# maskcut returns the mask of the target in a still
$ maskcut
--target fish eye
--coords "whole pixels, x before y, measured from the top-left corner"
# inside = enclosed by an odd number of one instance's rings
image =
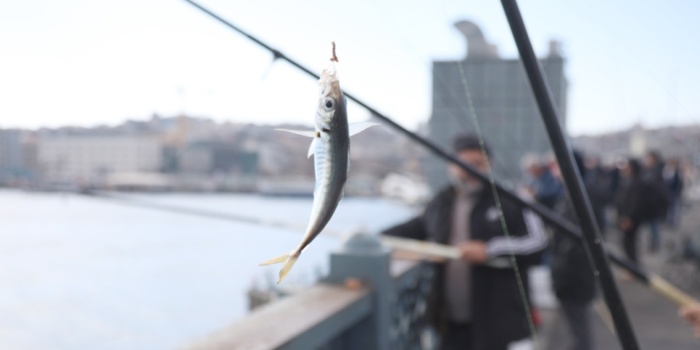
[[[323,102],[323,106],[326,111],[329,111],[335,108],[335,100],[331,98],[326,98]]]

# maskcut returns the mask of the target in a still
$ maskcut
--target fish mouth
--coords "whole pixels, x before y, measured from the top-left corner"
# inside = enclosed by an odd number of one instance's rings
[[[341,92],[339,81],[337,77],[334,65],[324,70],[319,81],[319,85],[321,89],[321,99],[329,96],[337,99],[341,96]]]
[[[321,84],[338,84],[339,80],[337,75],[337,71],[335,63],[331,63],[327,68],[323,70],[319,80],[320,85]]]

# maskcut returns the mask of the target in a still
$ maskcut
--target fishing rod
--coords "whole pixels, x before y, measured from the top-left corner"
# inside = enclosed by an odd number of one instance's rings
[[[599,279],[604,299],[611,314],[619,340],[623,348],[631,350],[640,348],[615,281],[602,244],[600,230],[595,220],[588,196],[584,188],[580,173],[575,165],[571,148],[559,122],[559,115],[554,105],[551,91],[540,66],[531,44],[527,30],[517,4],[515,0],[502,0],[501,2],[528,78],[544,123],[566,186],[583,234],[583,242],[587,248],[595,270],[595,274]]]
[[[190,208],[141,200],[128,196],[102,191],[77,191],[71,193],[89,198],[113,202],[132,207],[137,207],[210,219],[272,227],[281,229],[298,231],[303,230],[305,226],[290,222],[267,219],[251,216]],[[454,246],[410,239],[387,236],[380,238],[384,244],[394,249],[399,254],[393,254],[396,259],[443,262],[446,260],[460,258],[462,254]],[[679,305],[686,305],[695,302],[693,298],[675,288],[675,287],[662,279],[657,282],[659,287],[665,290],[664,294],[668,295]],[[346,238],[353,231],[344,231],[327,228],[323,232],[324,236],[328,236],[340,238]],[[496,265],[504,263],[501,261],[491,263]]]
[[[292,223],[249,216],[198,209],[139,200],[130,196],[116,194],[103,191],[90,191],[82,192],[72,192],[72,193],[95,199],[100,199],[138,207],[174,213],[227,221],[231,221],[255,225],[259,225],[292,230],[304,230],[303,225],[296,225]]]
[[[634,263],[619,256],[613,252],[605,250],[605,254],[613,263],[629,272],[640,282],[648,286],[657,293],[678,305],[686,305],[697,302],[696,300],[669,283],[659,276],[648,273]],[[345,96],[367,110],[374,116],[415,142],[427,149],[437,156],[457,166],[485,183],[490,183],[488,176],[482,173],[433,142],[406,129],[391,119],[345,91]],[[510,191],[495,180],[493,184],[499,194],[524,208],[528,208],[536,213],[547,223],[561,232],[570,236],[575,240],[583,242],[581,230],[578,226],[563,218],[558,214],[538,203],[531,202]],[[265,48],[273,54],[275,59],[282,59],[318,80],[319,76],[287,56],[217,15],[192,0],[183,0],[254,42]]]
[[[301,231],[305,226],[290,222],[274,220],[251,216],[218,212],[152,202],[137,199],[131,196],[123,195],[102,191],[77,191],[71,193],[87,197],[92,199],[96,199],[119,203],[131,207],[138,207],[155,210],[198,217],[271,227],[288,230]],[[382,243],[400,252],[397,259],[443,261],[449,259],[457,259],[461,257],[461,253],[456,247],[452,246],[398,237],[380,236]],[[323,232],[324,236],[330,236],[340,238],[346,238],[353,234],[352,230],[343,231],[329,228],[325,228]],[[488,262],[492,265],[503,264],[501,260]]]

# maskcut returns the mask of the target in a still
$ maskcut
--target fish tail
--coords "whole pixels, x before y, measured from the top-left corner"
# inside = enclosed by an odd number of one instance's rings
[[[258,265],[260,266],[264,266],[281,263],[286,261],[289,258],[291,254],[290,253],[286,253],[284,254],[269,260],[263,262]]]
[[[292,268],[296,262],[299,256],[295,251],[294,253],[287,253],[275,258],[266,261],[258,265],[263,266],[280,263],[285,262],[279,273],[279,278],[277,282],[278,284],[282,281]]]
[[[296,262],[298,258],[299,254],[294,254],[296,255],[291,255],[286,261],[282,268],[280,269],[279,276],[278,284],[284,279],[287,274],[292,268]]]

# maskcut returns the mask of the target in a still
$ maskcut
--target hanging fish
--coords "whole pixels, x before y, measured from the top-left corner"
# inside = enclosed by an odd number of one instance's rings
[[[281,282],[294,265],[303,250],[314,238],[320,234],[333,215],[343,194],[343,188],[346,181],[349,168],[349,149],[351,136],[377,124],[368,122],[348,124],[347,118],[346,99],[340,87],[335,65],[338,60],[335,54],[335,43],[333,43],[333,51],[330,66],[323,71],[319,80],[320,92],[315,118],[315,131],[308,131],[277,129],[283,131],[313,138],[308,151],[308,157],[314,156],[315,178],[315,185],[311,215],[304,237],[297,247],[291,252],[261,263],[261,266],[279,263],[284,263],[279,273],[278,283]]]

